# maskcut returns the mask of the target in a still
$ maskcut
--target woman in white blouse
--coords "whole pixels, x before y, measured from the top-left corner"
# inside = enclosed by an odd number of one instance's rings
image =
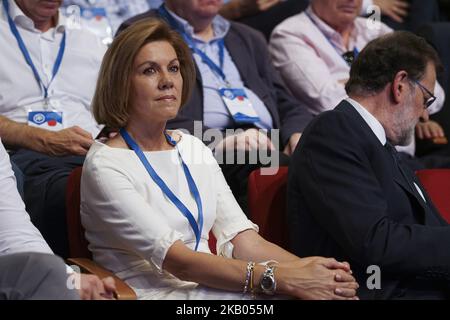
[[[95,142],[87,156],[83,171],[81,190],[81,206],[82,220],[94,259],[131,285],[141,299],[244,299],[260,293],[286,295],[307,299],[355,299],[357,284],[353,278],[348,264],[321,257],[299,258],[260,237],[257,232],[257,226],[247,219],[235,200],[212,153],[199,139],[179,131],[165,131],[166,122],[176,116],[180,107],[188,98],[195,79],[195,70],[190,50],[179,35],[158,20],[147,20],[133,25],[116,38],[104,58],[93,103],[94,114],[98,122],[110,128],[121,128],[120,133],[106,143]],[[217,240],[218,256],[209,253],[208,236],[211,229]]]

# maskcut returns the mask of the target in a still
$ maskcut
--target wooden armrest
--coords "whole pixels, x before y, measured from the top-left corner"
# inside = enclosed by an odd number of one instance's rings
[[[116,290],[115,296],[119,300],[136,300],[137,298],[136,294],[131,287],[130,287],[122,280],[109,271],[100,266],[93,261],[89,259],[83,258],[70,258],[66,260],[70,263],[79,267],[83,273],[87,273],[96,275],[100,278],[111,277],[115,280]]]

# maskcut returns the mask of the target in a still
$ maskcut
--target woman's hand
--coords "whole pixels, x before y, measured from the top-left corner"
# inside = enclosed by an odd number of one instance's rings
[[[350,266],[346,263],[337,262],[336,259],[319,257],[307,257],[292,262],[279,264],[275,272],[275,278],[276,278],[280,294],[287,294],[301,299],[312,300],[357,300],[356,291],[359,287],[355,279],[351,274]]]

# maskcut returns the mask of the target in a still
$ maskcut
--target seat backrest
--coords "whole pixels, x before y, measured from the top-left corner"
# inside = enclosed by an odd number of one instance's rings
[[[288,250],[289,241],[287,229],[286,214],[286,199],[287,177],[288,167],[280,167],[278,171],[275,175],[262,175],[260,169],[254,171],[250,174],[248,182],[248,202],[251,220],[259,226],[261,236],[267,240],[276,244]]]
[[[88,249],[88,243],[85,237],[85,231],[81,223],[80,212],[80,185],[81,181],[82,167],[76,167],[71,173],[68,178],[66,190],[66,213],[69,243],[69,251],[70,257],[77,258],[92,258],[92,254]]]
[[[420,180],[426,191],[431,198],[434,204],[440,213],[447,222],[450,223],[450,169],[426,169],[417,171],[416,174]]]

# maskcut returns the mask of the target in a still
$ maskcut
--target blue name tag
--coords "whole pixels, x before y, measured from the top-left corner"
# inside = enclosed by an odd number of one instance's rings
[[[96,18],[97,19],[105,18],[107,15],[106,9],[101,7],[93,7],[91,8],[81,8],[81,15],[83,18],[88,20]]]
[[[236,123],[243,124],[253,124],[259,122],[260,120],[252,104],[248,98],[246,94],[244,89],[228,88],[219,89],[219,93],[231,115]]]
[[[63,112],[47,111],[30,111],[28,114],[28,125],[41,128],[53,131],[58,131],[63,129]]]

